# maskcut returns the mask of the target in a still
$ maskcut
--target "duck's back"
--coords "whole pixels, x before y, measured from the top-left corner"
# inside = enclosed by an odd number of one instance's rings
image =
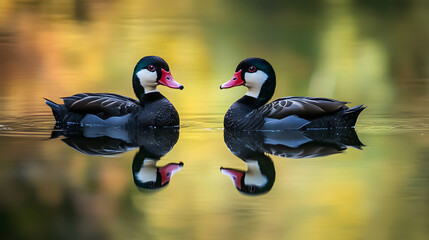
[[[259,108],[255,111],[264,116],[265,122],[262,129],[267,130],[294,130],[317,129],[350,128],[354,127],[359,113],[365,108],[361,105],[349,109],[346,105],[348,102],[325,98],[301,97],[285,97],[276,100]]]

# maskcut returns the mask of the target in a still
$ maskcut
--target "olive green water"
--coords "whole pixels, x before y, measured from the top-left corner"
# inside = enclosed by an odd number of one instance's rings
[[[377,239],[427,239],[429,232],[429,6],[425,1],[299,1],[178,1],[139,1],[131,0],[103,1],[6,1],[0,3],[0,235],[2,239]],[[275,67],[278,82],[274,98],[293,95],[327,97],[351,102],[350,106],[364,104],[368,107],[360,116],[356,129],[363,148],[328,146],[319,142],[311,148],[293,148],[261,147],[260,136],[224,136],[222,121],[227,108],[246,91],[243,87],[219,91],[219,85],[231,78],[237,65],[242,59],[253,56],[264,57]],[[186,87],[181,91],[159,87],[160,91],[176,106],[181,118],[181,131],[170,133],[137,132],[139,142],[126,143],[106,137],[95,139],[67,136],[50,139],[54,120],[48,107],[44,104],[43,97],[58,101],[60,97],[82,92],[111,92],[133,97],[131,74],[136,62],[145,55],[159,55],[169,63],[173,77]],[[243,194],[220,168],[248,171],[243,155],[249,151],[252,157],[273,167],[265,179],[272,185],[262,194]],[[139,161],[153,159],[155,154],[162,155],[156,165],[160,169],[165,166],[177,167],[167,184],[156,190],[143,189],[135,184],[134,177],[140,168]],[[332,140],[333,136],[323,136],[324,141]],[[93,130],[101,136],[104,130]]]

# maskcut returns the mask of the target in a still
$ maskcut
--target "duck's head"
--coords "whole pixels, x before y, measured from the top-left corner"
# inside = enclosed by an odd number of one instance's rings
[[[273,186],[275,179],[275,171],[261,172],[260,168],[254,161],[250,161],[249,163],[245,161],[249,169],[246,171],[230,168],[225,168],[221,167],[221,173],[231,178],[235,186],[238,191],[245,194],[254,195],[263,194],[269,192]]]
[[[248,88],[247,96],[253,97],[263,104],[265,104],[271,98],[274,93],[276,83],[276,79],[274,70],[270,63],[263,59],[259,58],[247,58],[239,63],[231,80],[221,85],[220,88],[221,89],[229,88],[242,85]]]
[[[157,167],[156,164],[158,160],[154,160],[149,158],[146,158],[140,167],[136,166],[133,170],[133,175],[134,181],[136,185],[139,189],[159,189],[167,186],[171,179],[174,174],[178,172],[182,169],[184,164],[182,162],[178,163],[170,163],[162,167]]]
[[[140,95],[156,91],[158,85],[163,85],[171,88],[183,90],[184,86],[174,80],[170,72],[169,66],[165,60],[160,57],[156,56],[146,56],[139,60],[134,69],[133,76],[133,86],[136,94],[140,99]]]

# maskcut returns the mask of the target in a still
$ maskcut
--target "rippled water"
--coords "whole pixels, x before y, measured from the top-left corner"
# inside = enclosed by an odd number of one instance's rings
[[[193,1],[162,3],[123,0],[88,3],[58,4],[41,1],[7,1],[0,3],[0,69],[2,73],[0,93],[0,190],[1,236],[5,239],[95,239],[403,239],[426,239],[429,233],[429,168],[429,55],[427,44],[429,37],[429,7],[416,1],[400,1],[387,8],[382,4],[353,1],[345,4],[304,1],[310,5],[285,2],[264,6],[255,1],[201,3]],[[328,97],[368,106],[357,121],[356,135],[349,132],[305,133],[299,132],[234,134],[223,131],[223,116],[229,106],[246,91],[242,87],[219,91],[219,85],[232,77],[237,63],[250,55],[263,57],[273,63],[279,81],[274,98],[291,95]],[[129,133],[116,129],[92,129],[64,132],[53,128],[54,120],[49,109],[44,103],[43,96],[54,100],[80,92],[111,92],[134,97],[131,86],[131,72],[138,58],[151,54],[160,55],[168,61],[173,77],[186,87],[181,91],[159,87],[160,91],[176,106],[181,118],[180,131],[135,131]],[[147,181],[155,176],[154,171],[158,171],[158,181]],[[124,139],[109,137],[114,133]]]

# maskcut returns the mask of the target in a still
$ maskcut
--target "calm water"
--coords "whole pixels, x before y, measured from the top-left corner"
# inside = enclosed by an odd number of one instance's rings
[[[426,239],[429,234],[429,39],[429,6],[421,1],[390,1],[388,6],[372,1],[347,1],[343,5],[333,1],[305,1],[301,4],[253,1],[210,1],[203,4],[199,1],[177,1],[156,3],[152,1],[119,0],[111,1],[52,3],[48,1],[1,1],[0,6],[0,148],[0,230],[2,239],[323,239]],[[227,108],[246,91],[243,87],[219,91],[219,85],[231,78],[237,63],[250,56],[264,57],[276,68],[278,83],[274,98],[291,95],[328,97],[368,106],[358,120],[356,132],[322,133],[259,133],[239,134],[224,132],[222,122]],[[144,55],[159,55],[168,61],[173,77],[185,86],[183,92],[159,86],[160,91],[176,106],[181,118],[181,131],[137,131],[129,133],[116,129],[89,129],[67,132],[53,131],[54,120],[48,107],[44,105],[43,96],[58,102],[60,97],[82,92],[111,92],[134,97],[131,86],[131,73],[136,62]],[[113,132],[123,135],[123,139],[110,138]],[[261,164],[260,173],[254,167]],[[157,176],[157,182],[148,181]]]

